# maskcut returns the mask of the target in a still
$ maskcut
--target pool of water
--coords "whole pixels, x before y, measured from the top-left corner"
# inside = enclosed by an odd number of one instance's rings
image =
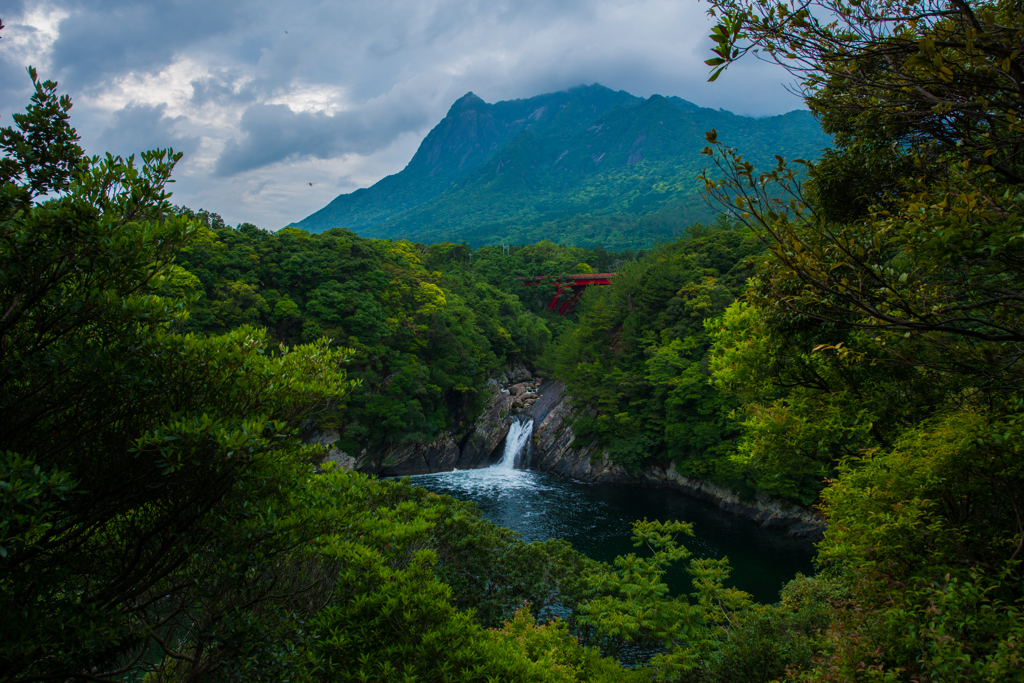
[[[475,502],[489,521],[520,533],[526,543],[554,538],[567,540],[578,550],[595,559],[610,562],[618,555],[640,551],[631,545],[631,523],[639,519],[688,521],[694,525],[695,537],[685,539],[684,544],[696,558],[729,558],[733,571],[730,585],[751,593],[759,602],[775,602],[782,585],[798,573],[813,574],[813,545],[776,530],[765,530],[750,521],[727,514],[712,505],[687,498],[673,491],[600,484],[586,484],[535,471],[512,469],[507,462],[489,468],[413,476],[411,482],[437,493]],[[678,566],[666,578],[674,594],[691,591],[689,576]]]

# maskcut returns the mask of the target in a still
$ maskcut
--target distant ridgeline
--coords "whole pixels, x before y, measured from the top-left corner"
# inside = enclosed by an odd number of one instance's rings
[[[532,243],[546,238],[583,247],[642,248],[678,233],[693,222],[710,222],[716,213],[702,199],[697,175],[709,160],[698,153],[706,146],[705,133],[716,128],[719,140],[742,150],[746,158],[760,168],[775,166],[775,157],[815,159],[831,143],[811,114],[801,110],[770,118],[756,119],[700,107],[677,97],[640,98],[595,84],[526,99],[487,104],[471,92],[459,99],[427,136],[406,168],[370,187],[336,197],[329,205],[293,225],[314,233],[341,226],[373,238],[403,238],[425,243],[466,241],[472,244]]]

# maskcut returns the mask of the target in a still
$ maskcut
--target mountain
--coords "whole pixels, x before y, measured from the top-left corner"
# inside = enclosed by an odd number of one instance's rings
[[[470,92],[455,102],[444,119],[429,133],[406,168],[368,188],[337,197],[329,205],[293,225],[314,232],[345,226],[367,237],[404,238],[422,242],[466,241],[476,245],[533,242],[546,239],[587,247],[641,248],[679,232],[694,221],[713,221],[716,212],[703,201],[697,176],[709,160],[698,153],[705,147],[705,132],[716,128],[719,139],[739,149],[757,167],[775,166],[775,153],[787,158],[816,158],[831,142],[808,111],[796,111],[776,117],[756,119],[701,107],[677,97],[640,98],[595,84],[525,99],[488,104]]]

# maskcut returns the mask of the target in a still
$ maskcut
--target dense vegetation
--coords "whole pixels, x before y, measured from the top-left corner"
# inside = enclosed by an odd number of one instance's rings
[[[204,225],[179,252],[162,291],[168,295],[193,298],[182,331],[221,335],[246,324],[266,329],[271,341],[293,347],[327,337],[331,345],[350,350],[346,373],[359,384],[318,419],[321,426],[341,428],[339,447],[348,452],[379,451],[393,444],[430,440],[442,429],[458,421],[469,422],[479,409],[486,380],[497,375],[512,361],[530,362],[542,352],[562,321],[544,311],[552,287],[542,287],[524,304],[511,292],[522,289],[519,276],[576,272],[580,265],[605,268],[630,256],[545,243],[508,249],[488,248],[472,251],[468,246],[443,243],[428,247],[407,242],[366,239],[340,228],[314,235],[290,227],[272,234],[248,224],[228,228],[216,214],[179,209],[177,213]]]
[[[297,441],[298,427],[311,412],[350,394],[355,384],[340,367],[354,352],[330,347],[325,339],[293,347],[269,345],[266,333],[245,323],[221,335],[184,332],[190,305],[202,316],[194,276],[171,259],[229,252],[226,242],[240,235],[270,241],[247,226],[235,231],[171,208],[164,186],[178,156],[169,151],[146,152],[141,161],[85,157],[68,122],[69,99],[56,97],[54,82],[37,82],[32,106],[3,135],[0,297],[4,308],[0,408],[4,412],[0,498],[0,680],[201,681],[647,681],[647,670],[627,670],[606,656],[631,641],[664,647],[658,670],[722,667],[715,644],[728,634],[757,628],[757,621],[778,612],[786,641],[807,658],[799,637],[823,618],[814,593],[795,587],[777,608],[758,607],[746,595],[721,586],[729,571],[722,561],[693,561],[694,599],[670,598],[662,577],[665,565],[688,559],[678,537],[693,533],[685,523],[637,523],[634,535],[651,552],[622,558],[614,567],[588,560],[562,541],[529,544],[483,520],[474,506],[398,482],[379,482],[353,472],[315,475],[310,464],[324,453]],[[380,246],[363,261],[399,278],[414,278],[411,256]],[[343,233],[325,236],[333,252],[350,254],[376,246]],[[472,282],[451,244],[432,255]],[[571,619],[538,624],[531,614],[557,604]],[[518,255],[524,268],[552,253],[548,244]],[[292,248],[295,234],[283,233],[278,249]],[[780,662],[754,666],[779,674]],[[244,256],[281,254],[272,247]],[[274,334],[300,334],[286,324]],[[553,250],[563,260],[578,253]]]
[[[1019,2],[825,2],[821,17],[801,3],[716,1],[716,72],[752,50],[774,58],[795,73],[836,147],[797,172],[781,158],[760,174],[723,131],[709,131],[707,153],[717,167],[706,175],[706,189],[742,228],[730,237],[736,243],[755,235],[767,247],[744,291],[722,287],[719,297],[690,295],[708,246],[724,238],[700,233],[661,248],[624,269],[610,291],[589,293],[578,325],[559,339],[550,358],[566,379],[582,410],[574,425],[583,438],[597,438],[612,458],[627,466],[672,459],[677,469],[823,506],[830,525],[818,552],[822,581],[835,580],[847,597],[833,604],[829,629],[820,632],[814,662],[789,669],[790,680],[1022,681],[1024,471],[1021,464],[1021,385],[1024,188],[1020,87],[1024,79],[1024,15]],[[687,451],[694,416],[701,429],[714,437],[703,451]],[[688,330],[677,328],[681,310],[703,302],[719,308],[693,317]],[[735,262],[706,272],[716,278]],[[661,285],[662,295],[643,299]]]
[[[299,442],[294,431],[317,407],[350,391],[351,383],[338,367],[348,353],[319,341],[272,355],[262,332],[246,325],[219,336],[197,336],[174,331],[183,309],[180,301],[157,296],[175,251],[194,235],[194,225],[171,214],[164,186],[179,155],[163,151],[144,153],[140,167],[130,159],[84,157],[67,119],[70,99],[57,97],[53,82],[39,82],[32,73],[36,88],[32,106],[0,134],[3,151],[0,238],[0,411],[4,415],[0,429],[0,677],[4,680],[62,680],[101,671],[108,680],[209,617],[231,626],[238,610],[274,602],[302,580],[289,574],[293,553],[317,535],[317,519],[297,520],[286,512],[314,453]]]
[[[715,334],[714,369],[717,386],[744,399],[744,434],[736,458],[741,462],[777,471],[838,465],[839,473],[821,494],[830,524],[818,561],[851,587],[851,599],[837,610],[815,667],[796,676],[804,680],[1020,680],[1024,599],[1022,501],[1020,358],[1024,342],[1022,221],[1024,217],[1024,172],[1021,85],[1024,75],[1024,13],[1019,2],[822,3],[830,14],[815,17],[802,7],[740,1],[719,2],[718,60],[733,60],[754,48],[791,66],[836,147],[808,170],[812,179],[802,191],[783,162],[761,176],[710,136],[709,153],[719,152],[721,172],[708,188],[768,244],[770,252],[752,283],[745,303],[733,305]],[[772,202],[781,186],[790,196]]]
[[[540,241],[554,234],[565,244],[617,250],[647,248],[678,235],[695,222],[711,222],[716,214],[702,195],[698,174],[708,163],[700,154],[705,131],[715,128],[727,133],[759,164],[773,160],[775,156],[816,158],[830,142],[809,114],[799,111],[772,118],[752,119],[701,107],[676,97],[638,98],[595,85],[531,98],[489,105],[470,94],[456,102],[446,118],[428,135],[410,164],[400,173],[382,180],[373,187],[340,196],[323,209],[294,225],[314,232],[343,226],[369,237],[401,237],[429,243],[448,240],[476,245],[515,244]]]
[[[825,24],[801,4],[716,0],[716,68],[756,49],[794,69],[836,148],[808,167],[804,186],[783,159],[762,175],[710,131],[707,152],[719,167],[705,187],[733,217],[642,254],[620,255],[539,245],[511,250],[371,241],[341,230],[314,236],[223,227],[212,215],[173,210],[163,189],[178,156],[161,150],[135,160],[84,157],[54,83],[39,81],[29,110],[0,132],[0,508],[0,681],[93,680],[490,681],[1024,681],[1024,558],[1021,370],[1024,189],[1020,85],[1024,79],[1024,16],[1017,1],[888,3],[825,1]],[[539,353],[577,395],[579,438],[599,441],[625,466],[672,461],[683,471],[822,505],[830,526],[819,548],[820,575],[790,582],[777,605],[759,605],[725,584],[726,560],[688,560],[683,522],[636,522],[637,552],[600,565],[556,541],[528,544],[483,520],[473,505],[353,473],[310,474],[319,453],[295,437],[313,411],[366,426],[381,395],[403,416],[404,439],[444,422],[433,407],[472,391],[491,368]],[[543,291],[519,289],[517,277],[542,268],[550,273],[613,267],[621,274],[613,287],[588,292],[575,324],[542,316]],[[662,574],[674,562],[687,562],[695,590],[688,596],[670,597]],[[421,417],[374,381],[385,371],[419,392]],[[645,665],[627,670],[612,659],[631,643],[659,650]],[[464,351],[444,360],[430,345],[434,335]]]
[[[743,290],[753,270],[753,260],[764,248],[751,232],[721,220],[713,229],[696,226],[684,236],[660,246],[620,268],[611,287],[589,289],[582,298],[578,322],[562,333],[545,360],[551,374],[563,380],[578,412],[573,426],[578,444],[586,445],[596,438],[614,461],[631,469],[653,462],[675,462],[679,472],[745,488],[765,488],[764,481],[746,481],[731,459],[740,426],[729,416],[741,403],[708,384],[708,367],[711,338],[704,323],[719,317]]]

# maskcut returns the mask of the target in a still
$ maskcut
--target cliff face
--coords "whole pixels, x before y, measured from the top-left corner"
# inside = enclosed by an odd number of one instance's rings
[[[394,445],[382,451],[369,452],[365,450],[356,457],[331,446],[339,439],[338,430],[332,429],[311,432],[305,439],[307,443],[318,443],[328,448],[324,462],[333,461],[340,469],[357,471],[380,476],[401,476],[486,467],[500,459],[504,449],[504,442],[514,415],[525,407],[530,401],[526,387],[534,385],[532,374],[522,364],[514,364],[498,378],[490,380],[487,386],[489,393],[487,406],[478,418],[469,425],[458,423],[451,425],[433,441]],[[509,386],[516,387],[518,394],[509,391]]]
[[[708,481],[687,477],[679,473],[671,466],[651,466],[631,474],[610,461],[607,455],[594,445],[578,448],[571,447],[575,437],[569,424],[572,413],[571,402],[563,395],[564,385],[559,381],[548,381],[542,385],[539,398],[530,411],[535,420],[534,439],[529,467],[585,482],[600,482],[674,489],[687,496],[713,503],[723,510],[751,520],[766,528],[784,528],[791,536],[819,540],[824,530],[824,519],[819,513],[778,498],[757,494],[753,500],[744,500],[735,491]]]
[[[320,443],[328,448],[324,462],[331,461],[342,469],[352,469],[380,476],[400,476],[486,467],[500,460],[504,450],[505,439],[515,414],[529,415],[534,421],[533,443],[527,467],[580,481],[673,489],[686,496],[713,503],[726,512],[749,519],[766,528],[783,528],[793,537],[820,540],[825,524],[819,513],[784,500],[758,493],[752,500],[742,498],[729,488],[704,480],[683,476],[671,466],[649,466],[638,472],[628,472],[614,463],[595,445],[573,448],[574,435],[570,425],[573,408],[561,381],[536,379],[526,367],[516,364],[488,383],[489,401],[483,413],[470,425],[455,424],[432,441],[393,446],[381,452],[363,452],[356,457],[331,447],[338,439],[337,430],[325,430],[307,435],[306,443]]]

